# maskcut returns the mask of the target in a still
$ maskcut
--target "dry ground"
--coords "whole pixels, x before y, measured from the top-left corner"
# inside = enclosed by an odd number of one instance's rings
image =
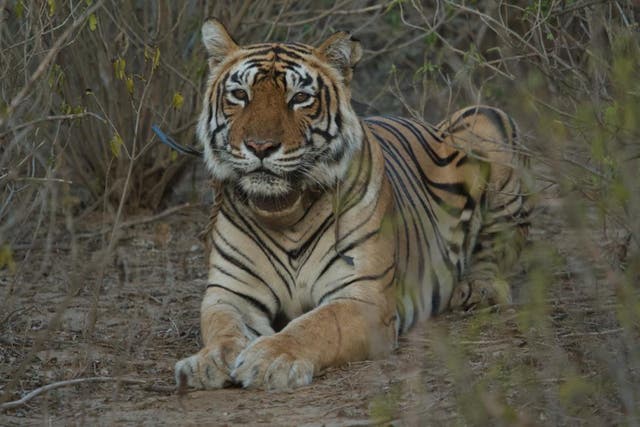
[[[0,412],[0,425],[366,425],[375,423],[421,425],[474,424],[532,425],[543,424],[616,424],[625,418],[624,386],[637,387],[637,377],[609,380],[617,366],[609,366],[623,346],[615,312],[616,300],[606,281],[581,279],[581,260],[572,256],[573,230],[561,224],[557,199],[544,200],[530,240],[549,246],[547,273],[553,280],[548,292],[536,293],[526,287],[536,286],[536,280],[522,274],[516,279],[520,302],[512,307],[476,313],[449,314],[424,324],[402,339],[399,349],[385,360],[360,362],[327,372],[309,386],[292,392],[270,392],[236,389],[190,392],[180,397],[171,391],[174,361],[199,350],[198,310],[207,277],[203,248],[196,236],[208,221],[205,206],[188,207],[162,218],[124,229],[113,260],[106,266],[103,285],[96,289],[97,259],[107,235],[90,233],[100,229],[101,218],[90,218],[77,225],[77,260],[74,264],[74,243],[65,232],[52,240],[50,253],[45,240],[23,245],[14,256],[29,266],[16,277],[0,270],[0,285],[3,292],[11,287],[10,310],[0,314],[0,393],[16,400],[32,389],[57,381],[98,376],[145,380],[146,384],[86,383],[59,388],[41,395],[17,408]],[[53,316],[62,311],[61,327],[42,336]],[[90,329],[93,295],[97,295],[96,328]],[[537,318],[530,315],[537,310],[530,300],[538,298],[544,303]]]

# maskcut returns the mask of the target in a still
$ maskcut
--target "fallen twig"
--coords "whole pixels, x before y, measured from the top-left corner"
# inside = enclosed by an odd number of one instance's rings
[[[175,386],[163,386],[149,383],[148,381],[140,379],[111,377],[89,377],[87,378],[81,378],[56,382],[40,387],[28,393],[20,399],[0,404],[0,410],[6,410],[15,408],[24,405],[37,396],[51,390],[80,383],[99,382],[117,382],[123,384],[128,384],[143,385],[145,390],[161,392],[174,392],[176,388]]]

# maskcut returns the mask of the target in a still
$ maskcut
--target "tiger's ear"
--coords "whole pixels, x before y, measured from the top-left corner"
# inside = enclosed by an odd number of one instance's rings
[[[358,63],[362,56],[362,48],[360,42],[356,39],[352,37],[349,33],[341,31],[333,34],[318,47],[318,51],[326,59],[328,63],[341,72],[347,83],[351,80],[354,67]]]
[[[235,41],[232,38],[223,24],[215,18],[210,18],[202,25],[202,36],[203,42],[209,55],[210,65],[215,65],[219,63],[232,52],[239,48]]]

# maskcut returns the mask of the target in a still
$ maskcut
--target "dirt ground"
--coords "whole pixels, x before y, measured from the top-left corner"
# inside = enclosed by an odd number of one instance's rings
[[[324,373],[308,387],[286,393],[236,389],[189,392],[181,396],[172,391],[174,362],[199,350],[199,305],[207,281],[203,247],[197,236],[207,222],[206,206],[187,207],[160,218],[140,216],[129,219],[143,223],[126,227],[99,284],[101,250],[106,244],[108,233],[100,233],[100,217],[88,218],[76,226],[76,243],[67,232],[54,235],[49,248],[46,239],[18,247],[14,257],[27,265],[15,275],[0,271],[0,284],[8,310],[0,314],[0,395],[5,401],[17,399],[42,385],[76,378],[105,377],[123,379],[81,383],[54,389],[18,407],[0,412],[0,425],[356,425],[385,424],[401,425],[500,424],[505,425],[616,424],[630,414],[623,397],[624,387],[637,387],[637,373],[616,381],[609,366],[624,345],[615,310],[618,302],[604,280],[583,280],[581,260],[572,256],[572,231],[559,220],[557,201],[544,200],[530,239],[550,247],[548,271],[554,283],[544,294],[526,288],[536,286],[536,280],[521,273],[514,282],[518,300],[513,307],[470,313],[451,313],[427,322],[403,337],[398,350],[385,360],[360,362]],[[61,312],[60,325],[54,332],[45,332],[49,323]],[[544,303],[539,318],[526,317],[535,310],[536,297]]]

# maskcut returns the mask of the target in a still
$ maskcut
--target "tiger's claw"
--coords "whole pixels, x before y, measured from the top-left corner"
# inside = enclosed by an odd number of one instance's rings
[[[310,361],[295,356],[288,351],[283,351],[277,342],[279,338],[272,336],[260,338],[244,350],[240,354],[236,360],[234,369],[231,373],[231,378],[237,383],[246,388],[262,388],[273,390],[291,389],[310,384],[313,378],[314,366]]]

